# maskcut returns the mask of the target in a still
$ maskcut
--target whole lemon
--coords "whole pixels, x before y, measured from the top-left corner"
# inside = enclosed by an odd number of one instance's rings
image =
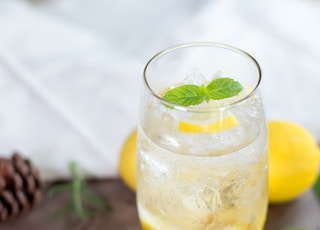
[[[269,147],[269,203],[282,203],[290,201],[298,197],[312,186],[316,179],[318,174],[320,154],[317,144],[309,132],[302,126],[291,122],[281,121],[268,121]]]
[[[137,145],[136,141],[137,137],[137,131],[135,128],[130,134],[125,141],[120,153],[119,164],[119,172],[120,176],[126,185],[134,191],[135,191],[136,187],[136,157]]]

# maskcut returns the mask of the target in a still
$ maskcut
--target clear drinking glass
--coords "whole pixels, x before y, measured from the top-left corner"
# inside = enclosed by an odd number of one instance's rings
[[[268,170],[267,133],[265,117],[260,94],[258,89],[261,79],[261,70],[255,59],[247,53],[237,48],[228,45],[212,43],[189,43],[176,46],[163,51],[154,56],[147,64],[144,71],[144,84],[142,92],[140,107],[140,119],[138,129],[137,184],[137,203],[139,215],[143,229],[186,230],[202,230],[206,229],[229,230],[262,230],[265,221],[267,210],[267,174]],[[205,84],[218,77],[228,77],[234,79],[242,84],[243,89],[237,96],[220,100],[211,100],[200,105],[187,107],[173,104],[166,101],[161,97],[167,90],[178,85],[189,84]]]

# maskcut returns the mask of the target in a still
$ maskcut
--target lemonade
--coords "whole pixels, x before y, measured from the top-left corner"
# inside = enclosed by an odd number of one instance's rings
[[[181,81],[169,81],[169,85],[159,84],[163,87],[156,87],[149,82],[147,86],[151,88],[144,91],[141,102],[140,121],[138,129],[137,182],[137,203],[140,219],[144,229],[185,230],[203,230],[207,229],[228,230],[262,230],[267,210],[268,197],[267,176],[268,172],[267,133],[261,98],[255,86],[245,87],[238,95],[223,99],[206,101],[192,106],[177,106],[162,99],[164,89],[171,89],[184,84],[185,78]],[[217,69],[213,68],[209,74],[203,74],[206,82],[210,81]],[[146,69],[145,78],[148,74],[157,75],[157,69],[152,69],[149,73]],[[173,76],[184,75],[185,71],[175,72]],[[224,69],[219,66],[218,70],[224,73]],[[161,64],[158,69],[163,74]],[[201,48],[208,49],[207,45]],[[198,85],[198,80],[193,82]]]

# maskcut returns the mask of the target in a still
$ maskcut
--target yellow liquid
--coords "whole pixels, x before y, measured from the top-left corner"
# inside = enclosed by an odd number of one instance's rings
[[[259,97],[253,97],[244,103],[227,111],[206,114],[197,113],[193,116],[185,117],[169,108],[167,110],[162,104],[147,104],[144,116],[138,129],[137,182],[137,203],[140,221],[144,230],[262,230],[267,213],[268,197],[267,179],[268,171],[267,132],[264,122],[264,116]],[[215,118],[225,118],[226,123],[233,125],[220,129],[215,128],[215,121],[210,121],[211,115]],[[185,129],[181,130],[181,122],[186,119],[188,123],[182,125]],[[231,113],[232,121],[226,120]],[[159,105],[162,107],[159,113]],[[191,128],[192,132],[185,128]],[[214,127],[208,130],[207,127]],[[196,126],[192,124],[201,124]]]
[[[267,155],[265,139],[262,134],[248,146],[237,151],[225,155],[209,157],[197,157],[179,154],[165,150],[157,145],[140,130],[139,139],[146,147],[141,146],[138,155],[137,190],[137,196],[139,215],[144,230],[252,230],[262,230],[267,210]],[[241,157],[245,158],[238,161]]]

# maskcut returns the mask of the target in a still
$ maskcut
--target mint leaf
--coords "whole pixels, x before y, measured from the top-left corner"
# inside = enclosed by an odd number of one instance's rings
[[[164,99],[175,104],[186,106],[201,104],[205,99],[204,93],[199,86],[195,85],[191,85],[187,84],[189,85],[185,85],[174,88],[170,90],[164,95],[163,99]]]
[[[213,99],[218,100],[235,96],[242,90],[242,85],[238,82],[230,78],[216,78],[218,79],[214,79],[212,82],[211,81],[207,87],[207,89],[211,99]]]
[[[208,92],[207,88],[203,83],[200,87],[200,91],[203,98],[203,100],[206,100],[204,101],[209,102],[210,98],[210,96]]]

